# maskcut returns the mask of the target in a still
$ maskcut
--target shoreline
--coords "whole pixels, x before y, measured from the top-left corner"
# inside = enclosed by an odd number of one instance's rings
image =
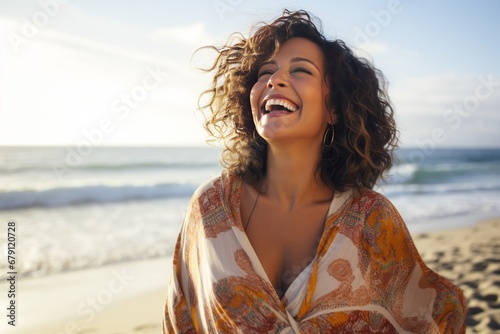
[[[95,268],[74,271],[42,277],[19,279],[17,288],[18,292],[18,300],[17,327],[7,326],[6,318],[0,324],[0,333],[81,334],[138,334],[161,333],[161,323],[166,292],[171,270],[171,256],[153,259],[118,263]],[[467,299],[469,310],[467,318],[467,333],[487,333],[500,329],[500,216],[461,227],[420,232],[412,232],[413,239],[418,250],[428,267],[461,287]],[[6,291],[6,282],[1,282],[0,287],[1,291]],[[3,303],[5,296],[0,296]]]
[[[118,263],[95,268],[66,272],[43,277],[20,279],[17,286],[17,312],[16,327],[8,326],[6,320],[0,323],[0,333],[33,334],[31,333],[52,334],[135,333],[159,333],[167,287],[171,269],[172,257],[162,257],[153,259]],[[6,284],[1,283],[0,291],[6,291]]]

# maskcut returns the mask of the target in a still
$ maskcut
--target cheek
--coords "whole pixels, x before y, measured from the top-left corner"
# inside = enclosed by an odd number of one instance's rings
[[[255,114],[259,109],[260,96],[261,90],[258,83],[256,83],[252,88],[250,94],[250,103],[252,111]]]
[[[326,109],[326,99],[324,91],[317,85],[315,86],[306,86],[302,91],[302,96],[304,100],[309,102],[309,104],[313,105],[315,109],[322,110]]]

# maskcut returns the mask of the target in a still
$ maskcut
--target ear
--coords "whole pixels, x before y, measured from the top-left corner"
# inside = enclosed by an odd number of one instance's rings
[[[325,97],[325,106],[327,114],[328,123],[332,125],[336,124],[338,120],[338,115],[335,110],[335,107],[328,101],[330,101],[330,97],[328,93]]]
[[[333,125],[337,124],[338,120],[338,115],[336,114],[334,109],[333,109],[329,111],[329,123]]]

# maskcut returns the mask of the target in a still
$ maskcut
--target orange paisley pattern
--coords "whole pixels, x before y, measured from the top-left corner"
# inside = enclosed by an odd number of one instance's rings
[[[168,289],[163,326],[164,333],[437,333],[465,333],[466,302],[462,292],[458,287],[429,269],[423,262],[400,215],[390,202],[382,195],[370,190],[362,190],[355,193],[336,211],[329,214],[315,257],[309,266],[301,273],[280,298],[269,281],[243,229],[239,210],[241,181],[224,171],[223,174],[201,186],[192,197],[174,252],[172,277]]]

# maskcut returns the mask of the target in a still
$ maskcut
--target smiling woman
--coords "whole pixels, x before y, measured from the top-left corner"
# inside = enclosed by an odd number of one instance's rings
[[[282,46],[270,62],[264,63],[260,68],[257,81],[251,91],[250,101],[252,108],[253,120],[257,131],[268,143],[272,141],[274,146],[282,142],[286,147],[290,147],[291,141],[314,147],[320,147],[327,124],[332,124],[337,117],[332,113],[328,114],[327,97],[329,92],[328,85],[325,80],[324,57],[320,48],[314,43],[302,37],[297,37],[289,40]]]
[[[203,93],[208,95],[206,127],[215,139],[223,140],[225,147],[221,160],[225,168],[221,175],[201,186],[192,197],[175,249],[174,266],[165,308],[164,333],[351,333],[355,332],[412,333],[459,333],[465,330],[465,299],[460,289],[429,269],[422,260],[398,211],[384,196],[372,190],[375,183],[392,164],[392,152],[397,143],[395,124],[381,74],[366,61],[355,57],[341,40],[329,41],[320,33],[307,12],[286,12],[272,23],[259,26],[249,38],[232,39],[222,48],[216,48],[218,56],[211,70],[215,70],[212,87]]]

